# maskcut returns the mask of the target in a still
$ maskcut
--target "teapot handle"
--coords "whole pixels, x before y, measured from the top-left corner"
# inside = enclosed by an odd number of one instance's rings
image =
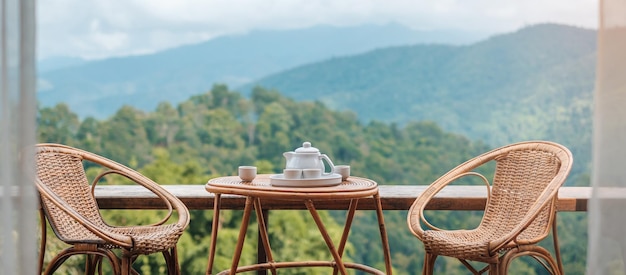
[[[320,160],[326,160],[330,168],[330,172],[326,173],[325,171],[322,171],[323,175],[327,176],[330,175],[334,174],[335,170],[335,167],[333,163],[330,159],[326,154],[321,154],[320,156]]]

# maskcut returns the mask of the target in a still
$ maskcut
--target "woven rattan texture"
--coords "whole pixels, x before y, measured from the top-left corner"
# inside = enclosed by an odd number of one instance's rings
[[[511,152],[498,158],[492,188],[492,195],[484,215],[483,220],[478,229],[458,232],[429,230],[424,233],[424,241],[425,249],[430,253],[480,261],[492,261],[493,256],[488,251],[488,246],[490,241],[506,234],[519,224],[526,214],[528,209],[534,204],[555,175],[560,165],[554,154],[546,152],[529,150]],[[535,242],[543,238],[549,232],[550,220],[550,207],[545,207],[530,226],[519,235],[518,242],[525,243]]]
[[[164,250],[175,245],[184,229],[175,224],[156,226],[149,226],[113,227],[106,224],[101,216],[83,168],[82,158],[76,155],[54,152],[41,152],[36,156],[37,166],[37,174],[40,180],[51,188],[65,203],[104,231],[112,233],[132,236],[133,242],[133,253],[148,254]],[[111,247],[115,247],[94,234],[80,223],[46,199],[42,199],[50,221],[57,236],[62,240],[69,243],[96,243]]]
[[[91,191],[82,164],[82,158],[76,155],[72,155],[53,152],[41,152],[36,156],[37,170],[37,175],[40,180],[49,187],[70,207],[74,209],[84,217],[98,226],[103,228],[107,228],[100,215],[95,200],[91,195]],[[64,241],[70,243],[90,242],[91,243],[105,243],[105,241],[98,237],[86,228],[78,221],[73,218],[57,207],[51,202],[44,198],[43,203],[48,215],[48,219],[59,238]]]
[[[280,187],[272,186],[270,182],[270,175],[260,175],[250,182],[243,181],[237,176],[227,177],[223,177],[216,179],[209,180],[208,184],[213,186],[249,189],[264,191],[278,191],[291,192],[295,191],[299,192],[316,193],[349,192],[354,192],[370,190],[376,188],[377,188],[377,183],[371,180],[357,177],[351,177],[347,180],[336,186],[326,187]]]
[[[476,157],[456,167],[431,184],[416,200],[410,209],[407,221],[411,232],[423,242],[427,254],[454,257],[459,259],[479,261],[492,264],[498,264],[505,252],[509,261],[512,250],[519,251],[520,246],[524,246],[548,261],[554,270],[563,268],[560,263],[556,264],[541,248],[536,247],[537,243],[547,237],[554,225],[555,208],[558,189],[564,182],[571,168],[573,159],[568,149],[556,143],[541,141],[515,143],[496,149]],[[437,192],[460,176],[493,161],[496,162],[494,174],[491,185],[491,194],[481,222],[477,228],[468,230],[442,230],[435,228],[428,230],[422,229],[422,222],[427,223],[422,214],[425,206]],[[433,261],[425,264],[425,274],[431,274]],[[505,270],[507,264],[496,268]],[[554,238],[556,244],[556,234]]]
[[[38,188],[42,195],[42,204],[52,228],[59,239],[69,244],[89,243],[96,244],[104,248],[125,248],[128,255],[147,254],[164,251],[175,247],[179,238],[183,233],[189,221],[188,211],[182,202],[161,188],[155,183],[129,168],[107,159],[78,149],[56,144],[42,144],[37,147],[36,161],[38,182],[48,188]],[[134,181],[160,194],[170,202],[179,214],[179,222],[153,225],[123,226],[109,226],[102,218],[97,204],[91,192],[91,187],[85,173],[84,166],[84,161],[89,161],[110,170],[117,170],[133,177]],[[81,218],[74,218],[56,204],[77,212]],[[88,224],[95,225],[96,229],[89,229]],[[57,198],[54,204],[50,197]],[[101,236],[108,236],[108,241]],[[44,194],[49,191],[54,194]],[[120,237],[114,242],[110,241]]]

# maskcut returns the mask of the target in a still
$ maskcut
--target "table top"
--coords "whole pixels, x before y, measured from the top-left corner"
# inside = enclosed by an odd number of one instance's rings
[[[339,184],[335,186],[315,187],[294,187],[274,186],[270,184],[270,174],[258,175],[253,181],[243,181],[237,176],[221,177],[210,179],[204,187],[208,192],[222,194],[231,194],[264,198],[283,199],[288,200],[317,199],[321,200],[342,199],[350,199],[355,198],[368,197],[378,193],[378,186],[376,182],[369,179],[357,177],[350,177]]]

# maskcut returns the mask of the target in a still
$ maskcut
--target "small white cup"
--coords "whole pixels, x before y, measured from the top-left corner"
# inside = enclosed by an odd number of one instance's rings
[[[336,174],[340,174],[342,178],[343,182],[344,181],[350,176],[350,166],[348,165],[336,165],[334,170]]]
[[[238,169],[238,174],[240,178],[244,181],[251,181],[256,177],[257,171],[257,167],[253,166],[239,166]]]
[[[308,179],[313,178],[320,178],[322,174],[322,170],[320,169],[302,169],[303,177]]]
[[[283,175],[285,179],[301,179],[302,177],[302,169],[294,169],[288,168],[290,169],[284,169],[283,171]]]

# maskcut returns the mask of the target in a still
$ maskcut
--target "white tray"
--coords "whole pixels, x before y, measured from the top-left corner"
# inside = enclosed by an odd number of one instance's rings
[[[274,186],[291,187],[322,187],[339,185],[342,182],[341,175],[337,174],[325,175],[319,178],[295,179],[285,179],[283,174],[270,175],[270,184]]]

